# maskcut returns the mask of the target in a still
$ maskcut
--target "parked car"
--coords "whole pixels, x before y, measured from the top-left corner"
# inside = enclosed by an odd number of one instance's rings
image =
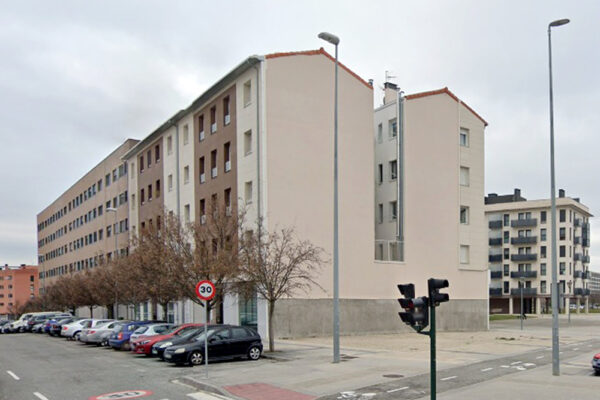
[[[78,320],[83,318],[71,317],[65,317],[67,318],[62,318],[55,321],[56,322],[51,322],[49,332],[50,336],[60,336],[61,334],[62,326]]]
[[[63,325],[60,335],[67,338],[69,340],[76,340],[84,326],[91,319],[80,319],[82,320],[77,320],[67,324]]]
[[[176,326],[161,334],[153,336],[139,338],[136,340],[130,340],[131,344],[131,351],[137,354],[141,354],[152,355],[152,348],[155,343],[162,341],[166,342],[167,339],[174,338],[180,338],[203,326],[203,324],[184,324],[179,326]],[[156,354],[158,354],[157,350]]]
[[[130,344],[139,338],[144,337],[149,337],[159,335],[164,333],[168,331],[174,327],[174,325],[170,323],[154,323],[140,326],[131,334],[130,339]]]
[[[203,363],[205,358],[205,341],[208,340],[208,360],[211,361],[246,357],[251,360],[258,360],[262,354],[263,347],[260,335],[253,330],[245,327],[225,325],[213,325],[208,327],[206,337],[204,332],[187,342],[167,347],[164,352],[164,359],[169,362],[180,364],[188,363],[192,365],[199,365]]]
[[[8,320],[0,320],[0,334],[4,333],[4,327],[7,327],[10,323],[10,321]]]
[[[114,327],[114,323],[119,321],[111,320],[98,320],[90,322],[85,324],[82,330],[78,340],[84,343],[91,343],[95,344],[98,342],[90,340],[93,336],[95,339],[97,331],[101,329],[105,326],[110,325]]]
[[[140,326],[150,324],[156,321],[135,321],[124,324],[116,326],[113,330],[113,332],[110,336],[109,340],[109,344],[113,349],[118,350],[129,350],[129,340],[132,333]]]
[[[592,360],[592,366],[594,370],[596,375],[600,374],[600,353],[599,353],[595,355]]]
[[[162,360],[164,360],[164,350],[170,346],[176,345],[178,344],[187,342],[204,332],[203,326],[201,327],[195,327],[186,331],[182,335],[173,336],[163,340],[158,341],[152,345],[151,355],[159,357]]]

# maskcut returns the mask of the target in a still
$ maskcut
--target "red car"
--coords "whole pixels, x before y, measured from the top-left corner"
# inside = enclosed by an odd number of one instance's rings
[[[140,354],[151,355],[152,347],[156,342],[164,340],[172,337],[176,337],[187,334],[192,330],[204,326],[204,324],[190,323],[188,324],[183,324],[173,328],[165,333],[161,335],[157,335],[144,337],[141,337],[132,342],[131,343],[131,351],[136,354]]]

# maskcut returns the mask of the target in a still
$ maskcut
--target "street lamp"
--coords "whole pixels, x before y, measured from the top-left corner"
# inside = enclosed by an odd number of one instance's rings
[[[524,307],[523,293],[523,289],[525,285],[525,280],[522,276],[519,280],[520,286],[520,308],[521,314],[520,318],[521,320],[520,327],[522,331],[523,329],[523,320],[525,316]]]
[[[551,36],[551,28],[560,26],[569,23],[569,19],[562,19],[551,22],[548,26],[548,43],[549,65],[549,95],[550,117],[550,142],[551,164],[551,229],[552,241],[551,245],[552,267],[552,313],[553,317],[552,332],[552,353],[553,375],[560,376],[559,355],[559,338],[558,315],[558,305],[559,299],[558,295],[557,272],[557,262],[556,251],[557,247],[556,240],[556,210],[555,187],[554,145],[554,128],[553,105],[552,61]]]
[[[115,239],[115,247],[113,259],[114,258],[116,259],[118,252],[118,241],[116,229],[117,225],[117,209],[115,208],[110,207],[106,209],[106,212],[114,212],[115,220],[114,228],[113,231],[113,235]],[[115,281],[115,301],[113,313],[116,320],[117,319],[118,321],[118,296],[116,288],[117,284],[117,281]]]
[[[338,46],[340,39],[336,36],[327,32],[321,32],[317,37],[328,42],[335,46],[335,77],[334,100],[334,195],[333,226],[334,230],[333,245],[333,363],[340,363],[339,332],[339,265],[338,242],[338,143],[338,50]]]

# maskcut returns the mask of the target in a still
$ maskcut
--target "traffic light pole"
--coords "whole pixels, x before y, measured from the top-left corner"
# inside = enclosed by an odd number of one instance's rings
[[[436,400],[436,335],[436,324],[435,305],[430,305],[430,328],[429,332],[430,342],[430,394],[431,392],[430,400]]]

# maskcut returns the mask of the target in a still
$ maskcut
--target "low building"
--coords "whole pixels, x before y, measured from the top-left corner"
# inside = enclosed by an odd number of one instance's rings
[[[551,238],[551,199],[528,200],[521,195],[520,189],[515,189],[514,193],[506,195],[489,194],[485,199],[485,210],[489,231],[488,239],[489,251],[488,257],[490,274],[489,294],[490,298],[490,313],[502,313],[517,314],[521,312],[521,297],[523,297],[523,309],[525,313],[540,313],[549,312],[551,308],[552,257]],[[561,309],[569,308],[570,303],[576,303],[578,312],[582,303],[588,311],[590,290],[589,252],[590,246],[590,225],[589,220],[592,215],[587,207],[581,203],[579,198],[566,197],[565,192],[562,188],[556,201],[556,211],[557,269]]]
[[[23,264],[19,266],[8,266],[0,267],[0,318],[14,317],[18,312],[19,307],[23,306],[28,300],[32,299],[38,295],[38,267]]]

